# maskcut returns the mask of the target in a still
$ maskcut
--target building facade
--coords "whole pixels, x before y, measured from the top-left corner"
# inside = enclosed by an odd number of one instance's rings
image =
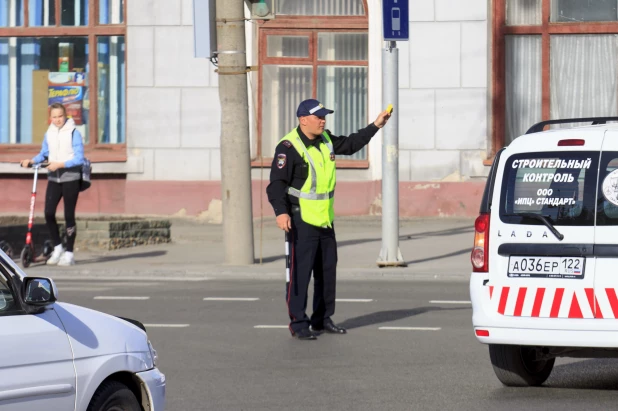
[[[64,102],[85,138],[87,157],[93,161],[94,181],[91,189],[81,195],[78,213],[197,215],[217,221],[221,216],[220,108],[216,67],[208,60],[194,57],[192,0],[0,0],[0,178],[6,194],[0,202],[0,212],[26,212],[27,193],[31,190],[31,174],[16,163],[37,153],[47,126],[47,106],[55,101]],[[541,119],[616,114],[616,63],[618,25],[615,2],[597,0],[415,0],[410,2],[410,41],[399,43],[399,114],[400,216],[476,216],[489,166],[494,153]],[[305,98],[317,98],[336,113],[327,118],[327,128],[339,135],[348,134],[372,121],[389,102],[382,102],[382,2],[378,0],[277,0],[273,5],[277,17],[269,20],[249,20],[246,24],[248,76],[254,215],[273,215],[265,195],[274,146],[295,124],[296,105]],[[381,132],[365,149],[353,156],[338,158],[337,215],[364,215],[381,213]]]

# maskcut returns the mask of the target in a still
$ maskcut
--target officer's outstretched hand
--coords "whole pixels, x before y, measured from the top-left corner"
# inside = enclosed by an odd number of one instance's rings
[[[289,215],[287,214],[281,214],[276,217],[277,226],[281,229],[287,232],[291,231],[291,220]]]
[[[377,118],[374,122],[374,125],[378,127],[378,128],[382,128],[387,122],[390,118],[392,114],[385,110],[379,114]]]

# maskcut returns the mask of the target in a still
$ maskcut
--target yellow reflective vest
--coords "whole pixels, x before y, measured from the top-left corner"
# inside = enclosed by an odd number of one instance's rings
[[[324,143],[319,145],[320,149],[312,145],[308,149],[300,138],[298,131],[294,129],[279,142],[289,141],[308,165],[309,173],[306,181],[300,190],[288,186],[288,194],[298,198],[302,220],[308,224],[320,227],[331,227],[334,220],[334,191],[336,183],[336,173],[334,149],[330,138],[325,131],[321,136]]]

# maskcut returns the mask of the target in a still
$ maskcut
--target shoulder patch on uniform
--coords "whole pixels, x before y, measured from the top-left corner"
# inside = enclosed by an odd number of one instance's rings
[[[292,147],[292,143],[288,140],[284,140],[282,143],[285,147],[290,148]]]
[[[285,154],[278,154],[277,157],[277,166],[280,170],[281,169],[286,166],[287,158]]]

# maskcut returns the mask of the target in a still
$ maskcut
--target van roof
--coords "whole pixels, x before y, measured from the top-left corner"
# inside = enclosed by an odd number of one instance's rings
[[[553,151],[559,139],[570,138],[591,139],[595,140],[600,139],[602,140],[604,132],[609,129],[618,129],[618,123],[605,123],[611,121],[615,122],[618,121],[618,117],[595,117],[593,118],[557,119],[540,122],[534,125],[523,135],[513,140],[508,146],[509,150],[522,151],[544,151],[551,148]],[[544,130],[545,126],[556,124],[567,124],[569,123],[593,123],[567,128],[559,128]]]
[[[603,125],[607,123],[607,122],[618,121],[618,117],[587,117],[583,118],[559,119],[548,120],[542,121],[531,126],[525,134],[530,134],[539,132],[543,132],[545,126],[555,124],[563,124],[574,123],[591,122],[592,126],[601,124]]]

